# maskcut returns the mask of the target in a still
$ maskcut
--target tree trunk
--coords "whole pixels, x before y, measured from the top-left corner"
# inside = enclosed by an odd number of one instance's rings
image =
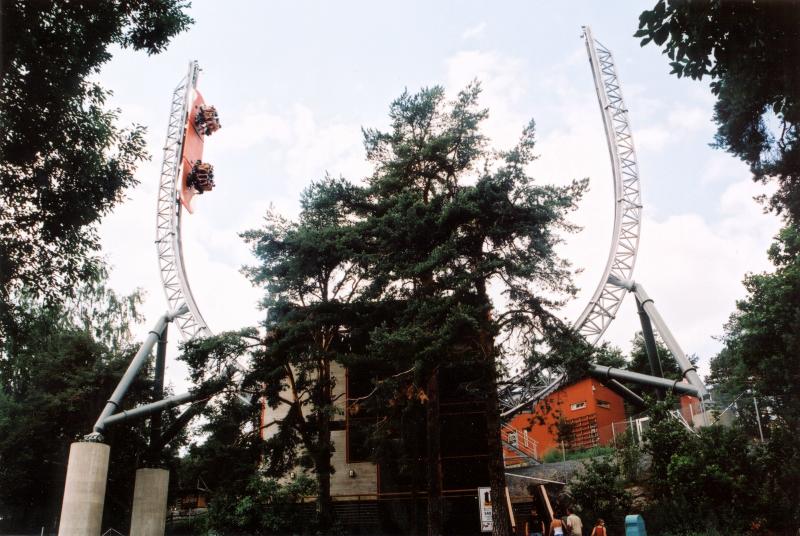
[[[486,397],[485,407],[488,459],[488,470],[490,483],[492,503],[493,536],[510,536],[512,532],[509,509],[506,499],[506,488],[505,469],[500,432],[501,423],[499,406],[497,396],[497,368],[495,362],[495,354],[494,339],[486,326],[491,325],[491,302],[488,297],[485,281],[476,281],[476,287],[486,306],[485,317],[486,325],[479,330],[479,343],[483,359],[483,375]]]
[[[428,380],[427,389],[428,400],[426,410],[426,436],[428,464],[427,481],[427,508],[428,536],[440,536],[442,532],[442,516],[441,499],[442,483],[440,422],[438,376],[438,372],[434,371]]]
[[[420,463],[421,459],[420,452],[420,440],[417,427],[413,423],[409,434],[410,440],[409,442],[412,446],[412,462],[415,466],[412,469],[412,481],[411,494],[412,504],[411,515],[412,515],[411,532],[412,536],[421,536],[421,525],[419,522],[419,490],[423,484],[419,468],[425,465]]]
[[[323,448],[320,456],[318,470],[318,483],[319,489],[318,493],[319,509],[319,528],[323,533],[333,525],[333,520],[334,514],[330,490],[331,472],[330,453],[330,448]],[[330,441],[330,433],[328,429],[327,436]]]
[[[330,418],[327,412],[322,412],[319,418],[319,436],[318,453],[315,462],[318,480],[318,490],[319,528],[323,533],[333,525],[334,517],[333,506],[331,496],[331,474],[332,470],[331,459],[333,449],[331,439]],[[322,403],[328,406],[332,403],[332,392],[330,374],[330,363],[326,361],[321,368],[323,398]]]
[[[487,383],[486,413],[488,453],[488,469],[490,482],[492,503],[493,536],[508,536],[512,534],[509,509],[506,499],[506,484],[502,445],[500,437],[500,413],[496,395],[497,391],[494,366],[487,366],[489,376]]]

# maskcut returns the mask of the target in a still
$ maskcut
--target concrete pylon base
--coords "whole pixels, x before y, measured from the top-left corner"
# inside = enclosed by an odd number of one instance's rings
[[[163,469],[143,468],[137,470],[135,484],[131,523],[130,536],[164,536],[166,519],[169,479],[169,471]]]
[[[71,444],[59,527],[58,536],[100,536],[109,461],[110,447],[106,444],[91,442],[76,442]]]

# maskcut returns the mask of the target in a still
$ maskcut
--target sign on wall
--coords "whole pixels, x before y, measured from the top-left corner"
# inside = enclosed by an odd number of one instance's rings
[[[478,487],[478,501],[480,521],[480,528],[481,532],[492,532],[493,528],[492,515],[492,510],[491,493],[489,487]]]

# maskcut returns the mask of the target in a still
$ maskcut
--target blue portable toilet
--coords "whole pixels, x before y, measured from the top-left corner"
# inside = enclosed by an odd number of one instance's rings
[[[641,515],[627,515],[625,518],[625,532],[626,536],[646,536],[646,531],[644,519]]]

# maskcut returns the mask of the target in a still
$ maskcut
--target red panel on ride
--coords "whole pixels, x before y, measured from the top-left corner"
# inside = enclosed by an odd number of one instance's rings
[[[204,100],[200,92],[194,89],[194,99],[188,113],[186,120],[186,134],[184,140],[182,155],[180,200],[189,213],[193,213],[194,205],[193,206],[194,197],[198,195],[195,189],[187,186],[187,180],[194,164],[198,161],[202,161],[204,139],[204,135],[200,134],[195,127],[195,121],[194,119],[197,115],[199,107],[204,104]]]

